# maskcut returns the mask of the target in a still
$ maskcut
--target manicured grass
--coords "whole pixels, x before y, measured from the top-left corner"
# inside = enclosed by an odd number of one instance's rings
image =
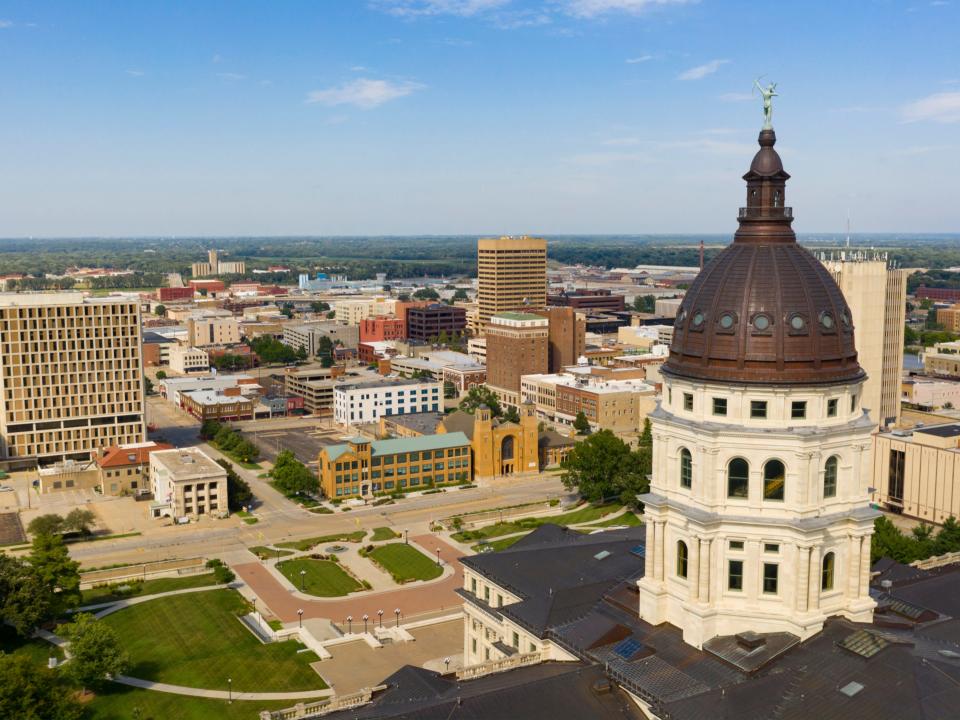
[[[304,540],[276,543],[276,547],[287,548],[291,548],[296,550],[305,551],[310,549],[317,545],[326,543],[345,542],[360,542],[366,535],[365,529],[360,531],[348,532],[304,539]]]
[[[14,629],[4,624],[0,624],[0,653],[25,656],[37,664],[46,666],[48,659],[51,655],[62,661],[64,653],[56,646],[41,639],[35,638],[21,638],[15,633]]]
[[[373,533],[370,539],[373,541],[382,541],[394,539],[400,537],[400,535],[388,527],[379,527],[374,528]]]
[[[268,559],[288,556],[293,554],[293,550],[279,550],[263,546],[254,546],[247,549],[261,559]]]
[[[87,605],[113,601],[133,597],[167,592],[184,589],[216,585],[214,573],[203,574],[172,578],[160,578],[143,581],[119,581],[108,586],[96,587],[83,591],[83,604]],[[125,586],[129,588],[129,592],[120,592],[117,588]]]
[[[297,588],[308,594],[323,597],[335,597],[344,596],[361,589],[361,584],[344,570],[338,563],[327,560],[318,560],[310,558],[297,558],[290,560],[282,561],[277,569]],[[306,572],[301,580],[301,571]]]
[[[129,720],[138,716],[134,714],[134,709],[139,708],[142,720],[254,720],[262,710],[277,710],[293,706],[298,701],[235,701],[231,704],[224,700],[191,697],[141,689],[110,683],[86,707],[85,720]]]
[[[632,527],[641,525],[643,520],[633,512],[628,511],[620,515],[598,523],[593,524],[587,527],[593,528],[622,526]]]
[[[403,583],[415,580],[428,580],[438,577],[442,574],[442,568],[433,560],[414,548],[404,543],[393,543],[376,547],[367,555],[372,559],[394,578],[396,582]]]
[[[232,678],[234,691],[276,692],[308,690],[327,687],[321,679],[308,665],[318,659],[313,652],[297,653],[303,646],[293,640],[263,645],[237,618],[248,610],[247,602],[234,590],[224,589],[156,599],[130,607],[105,617],[102,621],[114,629],[131,658],[130,676],[156,681],[199,688],[225,689],[227,677]],[[179,712],[168,717],[183,717]]]
[[[523,534],[495,540],[491,542],[478,544],[471,547],[475,552],[479,552],[484,548],[490,547],[494,551],[499,551],[510,547],[528,534],[529,533],[523,533]]]
[[[573,511],[553,516],[530,518],[526,518],[494,524],[473,530],[460,531],[452,535],[453,539],[462,542],[499,537],[537,528],[541,525],[549,523],[565,526],[585,523],[598,520],[603,517],[619,510],[623,506],[617,503],[613,503],[598,506],[592,505],[585,505]]]

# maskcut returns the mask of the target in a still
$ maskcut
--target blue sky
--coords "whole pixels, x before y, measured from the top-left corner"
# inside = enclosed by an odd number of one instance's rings
[[[732,233],[761,119],[760,101],[749,93],[757,75],[779,84],[774,117],[799,232],[842,232],[849,211],[854,232],[960,232],[957,171],[960,155],[960,0],[752,2],[732,0],[339,0],[252,2],[84,2],[0,2],[0,236],[501,233]]]

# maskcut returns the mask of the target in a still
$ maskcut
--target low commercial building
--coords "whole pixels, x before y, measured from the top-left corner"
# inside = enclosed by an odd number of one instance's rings
[[[165,517],[197,519],[205,515],[224,515],[228,513],[228,491],[226,470],[199,448],[189,447],[154,452],[150,453],[150,479],[154,500],[151,504],[151,516],[155,518]]]
[[[342,375],[344,368],[335,366],[330,368],[288,368],[284,374],[284,381],[285,391],[287,395],[299,397],[303,399],[302,409],[307,413],[319,416],[328,416],[333,414],[333,388],[339,384],[336,379]]]
[[[472,477],[470,442],[462,432],[373,441],[360,437],[352,439],[347,443],[324,447],[319,454],[320,485],[325,495],[331,498],[356,497],[372,497],[378,494],[397,491],[425,489],[448,484],[469,482]]]
[[[960,421],[932,426],[878,433],[873,436],[873,464],[872,487],[876,489],[874,500],[894,511],[930,522],[941,523],[949,517],[960,517]]]
[[[924,410],[949,409],[960,408],[960,380],[952,380],[919,376],[912,376],[902,382],[902,401]]]
[[[201,317],[199,318],[188,318],[187,323],[187,333],[188,343],[193,347],[234,345],[241,342],[241,335],[239,322],[231,317]]]
[[[162,303],[191,301],[194,296],[194,289],[191,287],[160,287],[157,292],[158,299]]]
[[[365,343],[396,340],[401,340],[405,338],[405,325],[403,319],[390,315],[385,315],[366,318],[360,322],[359,339],[360,343]]]
[[[485,337],[474,337],[470,339],[469,338],[467,346],[468,354],[475,359],[478,363],[486,365],[487,351],[486,352],[487,343]]]
[[[209,372],[210,368],[209,357],[206,351],[198,348],[186,346],[177,346],[171,348],[168,353],[168,364],[171,371],[184,375],[188,375]]]
[[[222,421],[236,421],[253,419],[258,398],[254,397],[247,397],[242,394],[239,385],[221,390],[199,390],[182,393],[182,408],[201,421],[213,420]]]
[[[547,295],[547,305],[554,306],[568,307],[585,310],[589,309],[607,311],[621,311],[625,309],[625,296],[614,294],[608,289],[577,289],[570,291],[564,291],[560,293]]]
[[[206,376],[167,378],[157,381],[157,388],[162,397],[175,404],[182,407],[183,403],[183,394],[193,391],[222,391],[228,388],[240,386],[244,395],[256,395],[261,389],[255,377],[245,374],[219,374]]]
[[[189,281],[189,286],[197,293],[206,297],[216,297],[226,292],[226,286],[223,281],[210,279],[194,279]]]
[[[336,300],[335,305],[335,320],[344,325],[358,326],[362,320],[375,315],[390,315],[395,313],[395,303],[392,299],[381,297],[369,298]]]
[[[378,423],[378,434],[382,437],[414,437],[435,434],[444,416],[442,412],[434,413],[418,413],[407,415],[382,416]]]
[[[114,446],[101,450],[95,460],[99,470],[100,489],[103,496],[117,496],[147,494],[151,492],[149,477],[150,453],[173,449],[171,444],[149,441],[147,442]]]
[[[658,298],[655,302],[655,314],[665,318],[675,318],[683,301],[682,297],[678,298]]]
[[[327,321],[313,323],[288,323],[283,326],[282,342],[296,349],[303,347],[309,355],[313,356],[317,354],[322,337],[328,337],[334,344],[339,343],[348,348],[356,348],[359,342],[359,326],[355,325],[349,326]]]
[[[631,378],[614,379],[614,374],[600,375],[571,372],[558,374],[540,374],[524,376],[521,381],[522,385],[521,393],[524,400],[533,403],[539,416],[566,425],[572,425],[579,413],[583,411],[593,430],[607,430],[630,433],[639,431],[646,416],[656,406],[656,389],[641,379]]]
[[[142,340],[143,344],[143,353],[144,365],[148,367],[155,367],[169,365],[169,354],[171,349],[178,346],[178,342],[174,339],[165,336],[152,331],[144,331]]]
[[[464,363],[445,366],[442,370],[441,378],[444,383],[451,383],[459,395],[467,393],[471,388],[485,384],[487,375],[485,365],[477,363]]]
[[[344,424],[357,424],[377,422],[381,416],[422,412],[438,412],[443,403],[442,384],[438,382],[414,380],[408,381],[388,381],[384,380],[343,385],[334,388],[334,418],[336,422]]]
[[[925,374],[944,377],[955,377],[960,378],[960,340],[935,344],[933,350],[927,350],[922,355]]]

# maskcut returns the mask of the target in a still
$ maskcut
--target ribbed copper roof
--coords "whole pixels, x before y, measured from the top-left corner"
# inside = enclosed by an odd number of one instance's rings
[[[748,186],[748,204],[740,210],[740,227],[733,242],[702,270],[687,293],[677,316],[669,358],[662,371],[669,375],[705,381],[775,384],[824,384],[853,381],[865,376],[858,362],[850,311],[837,284],[819,261],[797,244],[791,227],[792,211],[784,205],[787,175],[773,146],[776,138],[771,129],[760,134],[760,148],[745,178]]]

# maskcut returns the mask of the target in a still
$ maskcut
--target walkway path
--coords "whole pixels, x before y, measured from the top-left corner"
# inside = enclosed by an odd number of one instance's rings
[[[317,699],[332,696],[335,692],[329,688],[296,692],[252,692],[213,690],[160,683],[122,675],[118,675],[113,680],[118,683],[143,689],[181,695],[227,700],[256,700],[260,701]]]
[[[231,586],[222,584],[191,588],[187,588],[137,597],[90,605],[78,608],[77,612],[87,612],[93,610],[100,610],[95,613],[95,617],[99,619],[122,609],[145,602],[164,597],[228,588]]]
[[[360,619],[365,613],[372,619],[377,618],[377,610],[384,610],[384,622],[395,620],[394,609],[399,608],[403,617],[407,617],[433,611],[459,607],[463,600],[453,591],[463,585],[462,570],[459,559],[464,553],[433,535],[410,536],[410,541],[416,543],[430,553],[439,548],[442,562],[452,565],[454,572],[441,580],[400,587],[394,590],[356,594],[342,598],[306,600],[295,597],[274,578],[269,570],[257,562],[234,566],[233,570],[282,622],[298,621],[297,609],[304,609],[303,618],[328,618],[341,623],[348,614]]]

